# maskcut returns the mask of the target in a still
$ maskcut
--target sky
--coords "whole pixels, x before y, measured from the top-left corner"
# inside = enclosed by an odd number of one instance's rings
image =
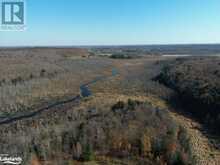
[[[130,45],[173,44],[220,43],[220,0],[26,0],[26,22],[27,30],[20,32],[4,31],[0,31],[0,46],[61,46],[84,45]]]

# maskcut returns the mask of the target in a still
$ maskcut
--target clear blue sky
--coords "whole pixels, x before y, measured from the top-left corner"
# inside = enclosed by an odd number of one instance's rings
[[[133,44],[169,44],[192,43],[220,43],[220,0],[27,0],[27,30],[23,32],[0,32],[0,46],[36,45],[102,45]]]

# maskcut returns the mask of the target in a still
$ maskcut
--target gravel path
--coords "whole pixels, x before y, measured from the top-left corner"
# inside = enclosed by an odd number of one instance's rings
[[[170,111],[171,114],[174,119],[175,120],[187,129],[189,134],[191,138],[193,152],[196,156],[198,161],[197,162],[198,165],[220,165],[220,150],[218,149],[217,149],[210,144],[210,140],[215,141],[215,139],[212,139],[210,136],[209,138],[200,131],[201,125],[193,120],[188,118],[173,111]]]

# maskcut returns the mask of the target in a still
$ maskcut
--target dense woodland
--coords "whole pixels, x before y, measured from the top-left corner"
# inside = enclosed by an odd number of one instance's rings
[[[177,109],[171,105],[173,98],[177,100],[176,93],[183,104],[192,106],[180,106],[185,111],[190,112],[210,125],[215,130],[219,129],[219,86],[220,81],[219,58],[207,58],[203,57],[191,58],[179,58],[147,55],[143,56],[145,49],[132,47],[128,48],[123,48],[104,49],[106,55],[99,55],[103,50],[96,52],[91,52],[91,50],[70,48],[60,49],[49,48],[9,49],[0,49],[0,144],[1,152],[21,156],[24,164],[60,165],[105,164],[164,165],[182,165],[201,164],[200,162],[218,161],[218,151],[214,152],[212,146],[200,139],[205,138],[199,133],[198,125],[193,123],[195,118],[186,118],[182,115],[174,115]],[[82,84],[88,84],[88,82],[96,82],[87,86],[92,94],[88,97],[79,94]]]
[[[114,160],[125,162],[132,162],[135,164],[170,164],[191,164],[195,161],[191,149],[190,140],[185,129],[173,121],[166,110],[162,110],[152,107],[149,103],[145,103],[135,100],[128,99],[127,102],[119,101],[109,107],[101,108],[94,104],[97,108],[91,109],[86,108],[84,109],[80,108],[73,111],[68,111],[64,114],[62,110],[57,111],[50,117],[42,115],[36,119],[28,120],[13,124],[9,127],[4,127],[0,132],[2,136],[0,137],[1,145],[1,151],[22,155],[26,164],[34,163],[33,157],[36,157],[39,162],[43,162],[66,163],[73,160],[80,162],[96,161],[98,163],[103,162],[106,164],[113,164]],[[16,135],[16,139],[12,140],[12,134]]]
[[[161,73],[156,79],[168,86],[172,88],[178,92],[180,100],[182,101],[184,106],[186,107],[186,111],[188,110],[204,122],[211,126],[216,130],[220,131],[220,59],[217,57],[198,57],[196,58],[178,59],[174,62],[168,65],[163,68]]]

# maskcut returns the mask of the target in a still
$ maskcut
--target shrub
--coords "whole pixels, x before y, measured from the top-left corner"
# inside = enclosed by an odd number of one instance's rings
[[[86,144],[84,151],[82,155],[82,159],[85,161],[90,161],[94,160],[94,153],[91,145],[90,144]]]
[[[119,53],[115,54],[113,54],[109,57],[111,58],[116,59],[130,59],[134,58],[130,55]]]
[[[18,85],[16,84],[21,83],[25,80],[21,79],[23,78],[19,76],[19,77],[12,79],[11,82],[13,85]]]
[[[45,73],[46,75],[46,70],[45,69],[41,69],[40,73],[40,77],[45,77],[46,76]]]
[[[31,79],[35,78],[33,77],[35,76],[31,73],[29,77]]]
[[[122,101],[118,101],[115,105],[113,105],[111,109],[114,111],[115,111],[119,109],[124,109],[125,105],[126,104]]]
[[[127,106],[128,104],[128,109],[130,110],[134,110],[136,107],[137,106],[141,104],[141,102],[137,100],[128,99]]]
[[[145,134],[141,137],[140,142],[140,152],[141,156],[145,157],[149,156],[152,150],[152,146],[150,145],[152,145],[151,138],[147,135]]]

